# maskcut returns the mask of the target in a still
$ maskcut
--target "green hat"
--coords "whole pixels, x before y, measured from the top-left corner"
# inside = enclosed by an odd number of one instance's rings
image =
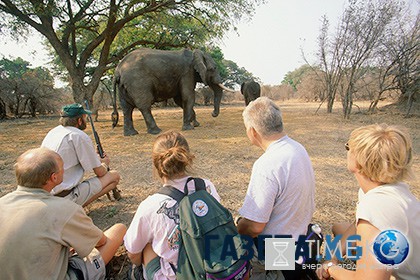
[[[84,109],[82,105],[77,103],[73,103],[75,104],[65,105],[62,109],[61,116],[64,117],[73,117],[80,116],[84,114],[91,114],[93,113],[89,110]]]

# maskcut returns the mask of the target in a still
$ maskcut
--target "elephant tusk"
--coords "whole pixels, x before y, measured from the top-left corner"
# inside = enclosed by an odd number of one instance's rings
[[[221,83],[217,85],[219,86],[219,87],[226,91],[233,93],[237,92],[233,90],[226,87],[222,84]]]

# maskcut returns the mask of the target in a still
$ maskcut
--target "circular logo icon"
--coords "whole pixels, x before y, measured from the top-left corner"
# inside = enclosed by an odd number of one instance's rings
[[[406,258],[409,252],[409,244],[406,237],[400,232],[396,230],[385,230],[380,233],[376,238],[374,242],[373,249],[376,257],[382,264],[391,265],[397,265],[403,262]]]
[[[208,207],[206,203],[204,201],[200,200],[196,200],[192,205],[192,209],[195,214],[196,215],[200,217],[201,217],[205,216],[208,212]]]

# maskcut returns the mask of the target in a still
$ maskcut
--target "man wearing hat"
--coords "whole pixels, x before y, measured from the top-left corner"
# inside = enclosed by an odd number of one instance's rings
[[[50,193],[60,197],[64,197],[73,201],[80,205],[85,206],[101,196],[116,188],[121,176],[114,170],[109,171],[108,165],[110,161],[109,157],[105,154],[104,158],[99,157],[89,136],[83,131],[86,127],[87,119],[87,114],[91,114],[91,111],[84,109],[82,105],[75,103],[63,107],[61,112],[60,125],[50,130],[44,139],[41,146],[48,148],[58,153],[64,161],[64,175],[63,182],[55,187]],[[97,175],[95,177],[82,181],[85,172],[92,171]]]

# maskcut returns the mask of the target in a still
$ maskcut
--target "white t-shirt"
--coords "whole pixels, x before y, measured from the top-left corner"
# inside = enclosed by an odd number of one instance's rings
[[[392,275],[399,279],[420,279],[420,202],[410,191],[407,184],[401,182],[399,183],[382,185],[371,190],[366,193],[359,192],[359,202],[357,206],[356,217],[357,220],[362,219],[367,221],[381,231],[392,229],[397,230],[404,234],[407,238],[409,243],[409,253],[406,260],[396,269],[392,270]]]
[[[57,194],[64,190],[68,190],[73,188],[79,184],[83,177],[85,172],[91,171],[95,168],[100,166],[101,164],[98,154],[96,153],[91,139],[86,133],[76,127],[59,125],[48,132],[41,145],[42,146],[50,149],[58,153],[62,158],[64,162],[64,173],[63,182],[55,187],[52,191],[53,194]]]
[[[175,206],[176,202],[175,200],[163,194],[156,193],[148,197],[141,202],[124,238],[124,244],[128,252],[135,254],[142,252],[147,243],[151,243],[154,251],[157,255],[161,257],[161,270],[156,273],[154,279],[176,279],[175,274],[170,264],[172,264],[177,268],[178,249],[179,251],[180,232],[178,227],[179,221]],[[166,184],[172,186],[183,192],[188,177],[185,177],[171,181]],[[220,198],[213,184],[208,180],[204,179],[208,192],[220,202]],[[195,188],[194,181],[189,181],[188,188],[190,193],[194,192]]]
[[[286,136],[270,144],[263,155],[254,163],[250,180],[246,196],[242,207],[239,211],[240,215],[252,221],[262,223],[268,223],[261,234],[266,235],[292,235],[295,239],[300,235],[306,234],[307,226],[310,222],[314,213],[315,205],[314,199],[315,193],[315,180],[312,165],[309,157],[305,149],[301,144]]]

